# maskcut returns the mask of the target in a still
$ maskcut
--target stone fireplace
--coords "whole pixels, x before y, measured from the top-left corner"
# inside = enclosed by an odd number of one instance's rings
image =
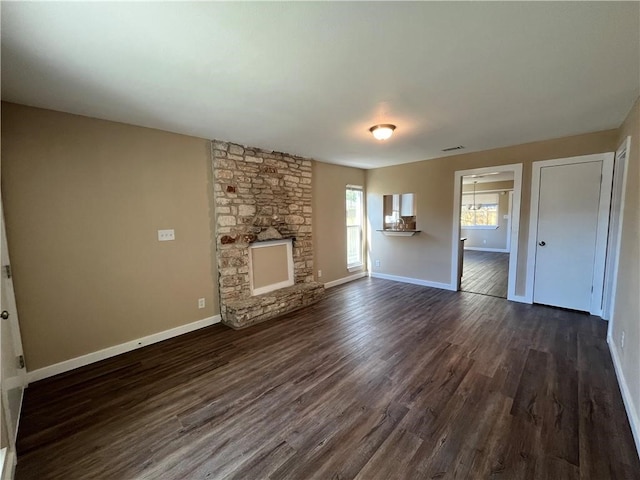
[[[324,295],[324,285],[313,281],[312,209],[312,169],[310,160],[282,153],[246,147],[226,142],[212,141],[216,233],[216,256],[219,275],[219,290],[222,321],[233,328],[241,328],[276,317],[318,301]],[[288,259],[277,250],[269,251],[259,247],[262,242],[269,246],[277,244],[276,240],[285,245],[289,243],[293,266],[292,285],[283,279],[275,280],[276,289],[270,291],[253,288],[257,277],[262,282],[271,277],[280,278],[289,268]],[[263,270],[252,271],[254,266]]]

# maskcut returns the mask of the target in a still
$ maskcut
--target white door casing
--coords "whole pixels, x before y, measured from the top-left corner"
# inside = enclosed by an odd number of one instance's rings
[[[627,156],[630,149],[631,136],[628,136],[621,144],[616,152],[614,163],[613,183],[611,201],[611,207],[609,231],[605,272],[605,277],[603,297],[603,310],[602,317],[607,320],[613,319],[615,305],[615,294],[617,287],[617,275],[619,263],[619,257],[623,223],[624,201],[627,179]]]
[[[512,190],[508,192],[508,197],[507,230],[506,247],[506,251],[510,253],[511,251],[511,235],[508,233],[511,232],[511,226],[513,210],[512,206],[513,206],[514,191]]]
[[[533,302],[586,311],[595,315],[602,315],[602,298],[613,163],[613,153],[607,153],[538,162],[534,162],[532,169],[533,173],[527,277],[527,298]]]

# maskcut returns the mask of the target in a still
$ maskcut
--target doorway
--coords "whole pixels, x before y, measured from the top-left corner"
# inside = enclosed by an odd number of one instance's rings
[[[532,187],[527,278],[527,295],[531,302],[588,312],[594,315],[602,315],[602,303],[613,168],[613,153],[608,153],[536,162],[532,166]]]
[[[515,294],[521,191],[522,164],[513,164],[458,171],[454,174],[454,209],[452,247],[452,265],[451,280],[452,290],[460,290],[521,301]]]
[[[466,175],[462,177],[462,187],[460,225],[462,244],[462,276],[460,284],[460,291],[499,297],[507,299],[510,240],[511,207],[510,202],[513,190],[513,172],[496,171],[483,174]]]

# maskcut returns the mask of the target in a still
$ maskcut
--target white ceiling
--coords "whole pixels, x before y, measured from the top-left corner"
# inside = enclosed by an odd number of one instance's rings
[[[619,127],[640,92],[640,2],[437,2],[271,3],[139,2],[2,2],[2,99],[13,102],[303,155],[317,160],[367,168],[443,157],[441,149],[464,144],[466,152]],[[376,123],[396,123],[396,134],[384,143],[374,140],[367,128]]]
[[[493,172],[485,174],[471,175],[462,177],[462,183],[465,185],[469,185],[475,183],[486,183],[506,181],[514,181],[514,175],[513,171],[507,171],[505,172]]]

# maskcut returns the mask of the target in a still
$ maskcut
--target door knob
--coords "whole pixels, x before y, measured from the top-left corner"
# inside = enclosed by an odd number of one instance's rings
[[[0,318],[5,319],[5,320],[9,318],[10,315],[8,311],[4,310],[0,314]]]
[[[546,242],[544,241],[540,241],[538,245],[543,247],[544,246],[546,245]]]

